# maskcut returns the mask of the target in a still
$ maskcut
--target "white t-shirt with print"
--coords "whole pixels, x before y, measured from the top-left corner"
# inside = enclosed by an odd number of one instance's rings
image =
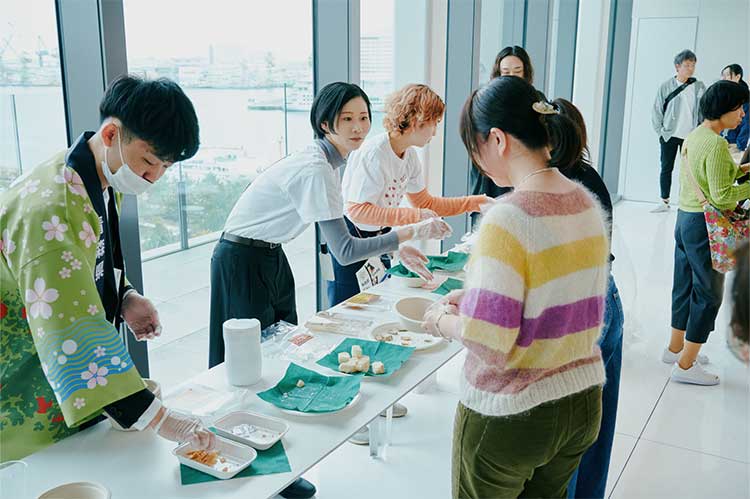
[[[311,223],[339,218],[343,217],[343,203],[338,173],[328,161],[322,148],[316,144],[312,144],[274,164],[253,181],[243,193],[233,208],[225,225],[224,231],[239,236],[274,243],[287,243],[302,233]]]
[[[400,159],[391,147],[387,132],[366,140],[358,150],[350,153],[342,182],[343,198],[346,203],[368,203],[385,208],[398,208],[405,193],[417,193],[425,189],[422,166],[415,148],[410,146]],[[377,231],[382,227],[355,223],[358,228],[367,231]]]
[[[685,139],[690,132],[694,129],[695,105],[696,101],[695,88],[695,84],[691,84],[677,96],[680,100],[680,105],[675,132],[673,136],[680,139]]]

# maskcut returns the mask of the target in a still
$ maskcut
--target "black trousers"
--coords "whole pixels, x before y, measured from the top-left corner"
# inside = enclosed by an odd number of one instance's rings
[[[712,267],[708,235],[703,212],[694,213],[678,210],[677,220],[675,228],[675,249],[672,297],[672,328],[686,331],[685,338],[689,341],[702,344],[706,342],[710,332],[714,330],[715,322],[722,301],[723,293],[724,275],[716,271]]]
[[[661,164],[660,181],[661,199],[665,200],[670,198],[670,194],[672,181],[672,174],[678,150],[680,150],[684,140],[672,136],[666,143],[661,137],[659,139],[661,152],[660,156]]]
[[[211,260],[211,293],[209,335],[209,368],[223,362],[225,353],[222,328],[225,321],[232,318],[255,318],[259,320],[263,329],[281,320],[297,324],[294,278],[286,256],[280,246],[275,249],[251,247],[221,239],[215,248]]]

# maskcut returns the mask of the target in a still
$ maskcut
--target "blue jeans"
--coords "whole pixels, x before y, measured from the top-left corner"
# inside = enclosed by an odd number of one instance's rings
[[[602,395],[602,416],[600,432],[597,440],[585,453],[578,468],[571,478],[568,487],[568,498],[604,498],[615,429],[619,390],[622,355],[623,331],[624,316],[618,290],[614,278],[610,275],[602,333],[599,342],[605,367],[606,379]]]

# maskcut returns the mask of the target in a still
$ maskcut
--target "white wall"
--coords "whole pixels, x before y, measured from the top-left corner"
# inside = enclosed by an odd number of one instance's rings
[[[629,69],[627,89],[620,183],[620,193],[629,200],[654,201],[659,199],[659,140],[650,123],[650,112],[659,84],[675,74],[672,60],[675,54],[685,48],[694,50],[697,56],[696,77],[709,85],[718,79],[722,68],[731,63],[738,63],[746,68],[750,68],[750,39],[748,35],[748,20],[750,16],[750,1],[741,0],[634,0]],[[678,163],[673,177],[672,200],[678,199]]]
[[[606,54],[609,34],[609,24],[610,2],[599,0],[580,0],[575,62],[573,93],[573,102],[580,110],[586,123],[592,164],[599,169],[599,149],[603,107],[603,98]]]

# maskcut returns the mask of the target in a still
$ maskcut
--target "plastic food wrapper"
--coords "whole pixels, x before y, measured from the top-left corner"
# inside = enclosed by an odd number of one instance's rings
[[[469,254],[450,251],[447,255],[441,256],[428,256],[429,261],[426,266],[432,272],[439,270],[447,272],[458,272],[462,270],[469,258]],[[417,274],[410,271],[400,263],[386,271],[391,275],[398,277],[406,277],[410,278],[419,277]]]
[[[282,379],[273,387],[257,394],[259,398],[282,409],[308,413],[325,413],[338,411],[350,404],[360,391],[361,378],[357,376],[326,376],[293,363],[291,363]],[[297,383],[300,379],[304,381],[304,387],[298,387]]]
[[[378,361],[383,362],[385,369],[385,373],[376,375],[372,372],[372,368],[365,374],[366,376],[387,377],[396,372],[415,350],[413,347],[405,347],[382,342],[365,340],[354,338],[347,338],[342,342],[328,354],[319,360],[316,364],[338,371],[339,363],[338,358],[338,354],[342,352],[351,353],[352,346],[359,345],[362,349],[362,354],[370,358],[371,363]]]
[[[172,409],[184,412],[201,418],[208,417],[239,403],[246,394],[248,390],[240,390],[232,392],[221,392],[200,384],[189,382],[178,387],[164,399],[164,404]]]
[[[373,321],[359,317],[350,315],[343,313],[320,312],[305,323],[305,327],[312,331],[326,332],[351,336],[357,336],[369,328],[373,325]]]

